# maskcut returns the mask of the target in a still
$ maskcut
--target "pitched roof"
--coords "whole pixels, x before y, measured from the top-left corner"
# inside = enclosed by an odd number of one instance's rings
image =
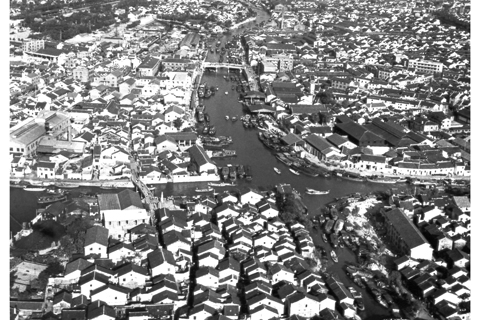
[[[154,251],[148,254],[147,257],[149,264],[152,269],[165,263],[172,264],[170,265],[175,265],[175,260],[172,253],[169,251],[162,248],[159,248]]]
[[[98,244],[102,245],[106,247],[108,246],[108,241],[109,233],[108,229],[99,226],[95,226],[89,229],[88,229],[86,233],[84,246],[87,246],[93,244]]]
[[[139,208],[143,209],[144,208],[140,198],[139,194],[127,189],[122,191],[117,194],[102,194],[98,195],[99,209],[102,210],[123,210],[132,208]]]

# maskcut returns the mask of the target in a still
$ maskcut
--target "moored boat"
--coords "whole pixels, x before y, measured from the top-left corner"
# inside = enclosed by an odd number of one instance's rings
[[[277,174],[281,174],[281,172],[278,168],[274,167],[273,169]]]
[[[226,120],[229,120],[229,116],[227,114],[225,117]]]
[[[41,204],[47,204],[62,201],[66,200],[67,198],[65,194],[55,194],[57,195],[52,195],[41,197],[38,198],[37,202]]]
[[[308,188],[306,188],[306,193],[310,195],[322,195],[329,194],[330,190],[322,191],[317,190]]]
[[[223,187],[236,186],[236,184],[234,183],[214,183],[210,182],[209,184],[208,182],[208,186],[215,187]]]
[[[333,261],[336,263],[338,262],[338,259],[336,254],[334,250],[333,249],[330,253],[330,255]]]
[[[227,92],[226,90],[225,95],[228,95],[228,91]]]
[[[46,190],[46,187],[38,186],[28,185],[23,188],[24,191],[30,191],[41,192]]]
[[[300,175],[301,174],[297,171],[291,168],[289,168],[289,171],[296,175]]]
[[[210,187],[206,188],[203,189],[201,188],[196,188],[195,191],[196,192],[200,193],[209,192],[213,191],[214,189]]]
[[[248,165],[246,165],[245,168],[245,178],[247,181],[251,181],[252,179],[252,171],[250,166]]]
[[[102,189],[117,189],[118,187],[112,184],[103,184],[99,187]]]
[[[208,135],[215,135],[216,131],[215,127],[213,126],[211,127],[210,128],[208,133],[210,134]]]
[[[327,237],[325,233],[322,233],[322,239],[326,244],[328,241]]]
[[[229,176],[230,180],[234,181],[235,179],[236,181],[236,170],[234,166],[231,166],[229,169]]]

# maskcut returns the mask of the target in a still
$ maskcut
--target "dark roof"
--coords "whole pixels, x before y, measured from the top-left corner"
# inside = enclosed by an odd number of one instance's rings
[[[384,214],[388,221],[403,239],[409,248],[412,249],[428,242],[418,229],[413,223],[400,209],[397,208],[386,212]]]
[[[111,289],[117,291],[121,293],[128,294],[131,290],[131,289],[124,287],[116,285],[110,283],[108,284],[91,291],[91,296],[92,296],[107,289]]]
[[[122,191],[117,194],[98,194],[99,210],[123,210],[133,206],[139,208],[143,209],[144,208],[140,198],[139,194],[127,189]]]
[[[68,263],[67,263],[64,274],[67,275],[75,271],[80,270],[80,271],[92,265],[92,263],[82,258],[78,258],[80,259],[77,259]]]
[[[99,244],[108,247],[108,240],[109,234],[108,229],[99,226],[95,226],[89,229],[88,229],[86,233],[84,246],[87,246],[93,244]]]
[[[162,248],[159,248],[154,251],[148,254],[147,256],[149,264],[152,269],[163,264],[163,263],[167,263],[173,265],[175,265],[175,260],[172,253],[169,251]]]
[[[196,145],[195,145],[188,149],[188,151],[192,159],[193,159],[198,166],[201,166],[208,163],[213,164],[211,160],[208,156],[203,148]]]
[[[63,320],[83,320],[87,319],[86,314],[86,309],[62,309],[61,318]]]

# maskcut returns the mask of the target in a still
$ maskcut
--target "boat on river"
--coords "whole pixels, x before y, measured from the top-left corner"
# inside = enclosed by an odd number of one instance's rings
[[[362,311],[366,309],[365,308],[362,294],[358,291],[352,286],[349,286],[348,288],[354,299],[354,301],[357,306],[358,310]]]
[[[334,227],[332,228],[334,228],[334,232],[336,233],[343,229],[344,224],[344,220],[342,219],[338,219],[335,223]]]
[[[281,174],[281,172],[278,168],[274,167],[273,169],[277,174]]]
[[[230,166],[232,167],[229,167],[229,176],[230,180],[235,181],[236,179],[237,174],[236,172],[236,168],[234,166]]]
[[[334,225],[335,221],[333,220],[328,220],[325,225],[325,231],[328,235],[330,233]]]
[[[369,182],[375,183],[392,184],[396,183],[397,181],[396,179],[385,177],[371,176],[373,177],[368,177],[367,180]]]
[[[208,133],[210,134],[208,135],[215,135],[216,131],[215,127],[213,126],[211,127],[210,128]]]
[[[325,233],[322,233],[322,239],[326,244],[328,241],[327,237]]]
[[[117,189],[118,187],[112,184],[103,184],[99,187],[102,189]]]
[[[41,197],[38,198],[37,202],[40,204],[48,204],[66,200],[67,198],[67,196],[65,194],[61,193],[58,194]]]
[[[227,92],[226,90],[225,95],[228,95],[228,91]]]
[[[338,245],[338,237],[335,233],[331,233],[330,236],[330,240],[332,244],[332,245],[335,249]]]
[[[205,135],[207,135],[209,132],[210,127],[207,125],[203,128],[202,134],[203,133]]]
[[[205,112],[204,117],[205,122],[210,122],[210,117],[207,112],[206,114]]]
[[[333,249],[330,253],[330,255],[333,261],[336,263],[338,262],[338,258],[334,250]]]
[[[227,180],[229,175],[229,167],[227,166],[225,167],[223,167],[221,173],[224,180]]]
[[[209,187],[207,188],[197,188],[196,187],[195,192],[200,193],[210,192],[214,190],[213,188]]]
[[[239,178],[242,179],[245,177],[245,170],[243,165],[239,165],[237,169],[237,173]]]
[[[227,114],[225,117],[226,120],[229,120],[229,116]]]
[[[237,117],[235,116],[233,116],[231,120],[233,121],[231,122],[233,122],[237,121]]]
[[[329,194],[330,190],[322,191],[317,190],[309,188],[306,188],[306,193],[310,195],[322,195]]]
[[[79,184],[71,183],[66,183],[58,182],[60,183],[55,183],[55,187],[60,188],[70,188],[70,189],[74,188],[78,188],[80,186]]]
[[[207,186],[216,187],[225,187],[236,186],[236,184],[234,183],[215,183],[211,182],[207,184],[209,185]]]
[[[41,192],[46,190],[46,187],[38,186],[28,185],[23,188],[24,191],[30,191]]]
[[[297,171],[291,168],[289,168],[289,172],[290,170],[293,174],[297,175],[299,175],[301,174]]]
[[[245,168],[245,178],[247,181],[251,181],[252,179],[252,171],[250,166],[248,165],[246,165]]]

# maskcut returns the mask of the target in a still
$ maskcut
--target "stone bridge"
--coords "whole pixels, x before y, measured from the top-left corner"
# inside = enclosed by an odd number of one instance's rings
[[[225,68],[228,72],[231,69],[235,69],[240,70],[245,68],[245,66],[241,64],[233,64],[225,63],[207,62],[203,62],[202,66],[204,69],[209,68],[214,68],[217,70],[221,68]]]

